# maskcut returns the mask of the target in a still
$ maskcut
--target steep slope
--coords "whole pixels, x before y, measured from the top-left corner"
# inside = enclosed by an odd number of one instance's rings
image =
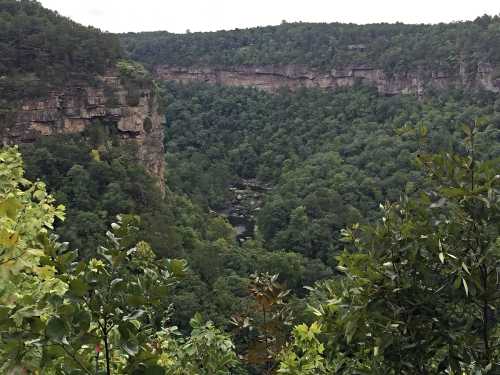
[[[375,86],[382,94],[421,94],[427,90],[461,86],[498,92],[500,88],[500,53],[500,18],[484,16],[471,22],[431,25],[375,24],[371,25],[288,23],[277,26],[209,33],[173,34],[163,32],[120,35],[122,44],[130,56],[143,62],[153,68],[159,78],[166,80],[189,81],[201,81],[242,86],[255,86],[272,92],[282,86],[293,88],[302,87],[319,87],[335,89],[354,85],[359,82]]]
[[[127,78],[120,78],[118,71],[110,71],[107,76],[97,77],[97,84],[84,86],[76,85],[69,85],[56,91],[52,91],[45,97],[41,99],[26,99],[9,115],[9,120],[5,122],[0,135],[3,144],[15,144],[32,142],[43,136],[83,133],[100,123],[113,128],[118,138],[123,142],[135,145],[137,149],[137,159],[150,173],[158,178],[162,189],[164,185],[164,150],[163,145],[164,129],[162,117],[158,111],[158,100],[150,82],[142,88],[131,89],[127,87]]]
[[[481,118],[482,124],[476,134],[476,152],[481,158],[496,160],[500,157],[500,100],[497,94],[487,92],[449,91],[418,98],[411,96],[384,97],[366,86],[334,91],[307,89],[294,91],[282,90],[273,95],[256,89],[198,83],[182,84],[171,82],[164,84],[169,98],[167,122],[169,136],[166,140],[169,185],[172,190],[189,196],[214,210],[223,211],[228,207],[234,207],[231,188],[251,179],[271,188],[261,196],[252,192],[249,200],[260,206],[256,213],[258,236],[269,250],[289,249],[310,257],[319,257],[334,266],[336,253],[344,245],[339,241],[341,230],[354,222],[365,222],[380,215],[379,204],[385,201],[397,201],[402,191],[411,192],[422,184],[421,173],[415,164],[419,153],[464,152],[463,126]],[[244,192],[237,190],[242,200]]]
[[[158,109],[158,99],[152,80],[139,66],[121,61],[121,50],[115,37],[95,29],[81,26],[44,8],[36,1],[24,0],[20,1],[2,0],[0,4],[0,81],[0,139],[2,144],[14,144],[32,142],[42,136],[82,133],[99,122],[115,129],[118,138],[124,142],[134,144],[137,149],[137,159],[152,174],[158,178],[163,189],[164,154],[162,121]]]
[[[42,97],[55,88],[59,88],[70,82],[91,82],[96,75],[103,74],[123,55],[119,44],[114,36],[90,27],[84,27],[43,7],[35,0],[0,0],[0,104],[3,110],[11,102],[17,99],[38,97]]]
[[[476,71],[471,75],[466,75],[461,67],[459,73],[431,72],[430,76],[417,72],[396,73],[392,75],[386,74],[383,69],[376,68],[369,65],[361,66],[349,66],[342,69],[334,69],[326,74],[320,70],[297,65],[247,65],[224,68],[204,67],[200,68],[160,65],[155,68],[155,76],[159,80],[184,82],[197,81],[233,86],[256,87],[270,92],[274,92],[283,87],[294,89],[302,87],[313,87],[330,89],[334,90],[345,87],[352,87],[358,84],[363,84],[376,87],[379,93],[385,95],[412,94],[422,96],[427,89],[443,89],[463,86],[469,89],[481,89],[494,92],[500,92],[500,78],[496,77],[495,69],[490,63],[482,63],[477,65]]]

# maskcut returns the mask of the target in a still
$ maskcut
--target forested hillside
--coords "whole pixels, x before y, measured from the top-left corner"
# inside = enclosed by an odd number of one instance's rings
[[[76,208],[70,212],[65,228],[58,229],[65,240],[69,240],[78,248],[95,247],[97,238],[102,240],[106,228],[118,213],[148,211],[156,199],[161,199],[161,192],[157,190],[158,181],[163,181],[163,130],[160,116],[157,112],[161,100],[149,74],[138,64],[121,60],[122,50],[116,37],[93,28],[80,25],[43,7],[36,1],[1,0],[0,5],[0,137],[3,144],[19,144],[28,162],[28,174],[34,179],[42,178],[49,183],[51,192],[57,191],[60,202]],[[102,199],[103,205],[96,204],[95,199]],[[155,165],[160,165],[160,171],[154,172]]]
[[[474,66],[481,62],[500,63],[500,20],[498,16],[492,17],[486,15],[470,22],[430,25],[380,24],[362,25],[333,23],[329,24],[291,23],[284,23],[278,26],[259,27],[249,29],[203,33],[172,34],[167,32],[135,33],[122,34],[120,37],[125,49],[131,57],[148,65],[201,66],[224,67],[242,65],[296,64],[327,71],[348,66],[370,66],[383,69],[386,73],[395,73],[421,70],[429,72],[457,72],[462,62],[466,69],[474,70]]]
[[[478,130],[476,151],[485,159],[500,158],[500,100],[493,94],[473,95],[460,91],[429,97],[421,101],[413,97],[381,97],[373,90],[361,87],[334,93],[321,90],[282,91],[274,95],[252,89],[223,87],[203,84],[166,84],[170,104],[167,110],[167,158],[169,182],[175,191],[186,193],[202,204],[213,209],[220,209],[230,186],[240,179],[255,178],[272,186],[257,217],[259,232],[270,250],[289,249],[310,257],[318,257],[334,266],[333,257],[342,246],[338,241],[341,229],[353,222],[367,222],[377,217],[379,203],[397,200],[404,189],[411,191],[422,184],[421,175],[415,165],[416,156],[423,152],[463,152],[461,123],[469,123],[483,116],[488,124]]]
[[[121,55],[121,48],[116,38],[93,28],[81,26],[69,19],[59,15],[42,7],[38,2],[29,0],[1,0],[0,8],[0,110],[6,106],[8,101],[16,99],[38,97],[45,94],[52,88],[57,87],[71,80],[85,81],[94,78],[96,73],[103,73],[107,68],[112,67]]]
[[[492,205],[490,235],[482,251],[488,252],[489,265],[475,262],[458,241],[443,246],[444,236],[458,236],[461,220],[449,218],[449,226],[437,235],[427,226],[441,223],[434,215],[454,215],[454,209],[473,209],[459,199],[481,190],[465,191],[470,174],[478,173],[486,184],[497,183],[493,175],[500,164],[500,101],[495,93],[448,90],[419,99],[411,96],[383,97],[373,89],[361,86],[334,92],[316,89],[282,90],[272,94],[255,89],[195,83],[185,84],[171,82],[164,85],[168,100],[166,146],[169,184],[174,192],[186,194],[208,211],[222,211],[234,203],[233,188],[250,180],[272,188],[264,194],[263,204],[255,212],[257,226],[255,237],[271,255],[282,249],[295,252],[309,259],[317,259],[343,274],[318,283],[306,300],[312,306],[303,318],[314,324],[296,326],[294,348],[285,356],[279,371],[292,374],[422,373],[442,373],[443,369],[488,372],[484,370],[495,354],[479,354],[499,329],[495,319],[482,316],[482,328],[489,338],[481,337],[479,328],[462,331],[459,327],[465,318],[462,308],[470,309],[470,316],[478,316],[472,307],[460,307],[452,311],[446,297],[432,296],[443,293],[456,303],[468,305],[469,292],[478,297],[492,292],[492,307],[499,303],[492,268],[497,261],[497,245],[492,245],[500,230]],[[453,344],[459,355],[442,352],[444,344],[437,344],[439,355],[432,349],[442,329],[458,335]],[[476,158],[484,161],[490,172],[470,172]],[[303,315],[302,304],[291,304],[295,315]],[[266,363],[272,374],[279,366],[270,358]],[[411,306],[430,305],[430,311],[413,311]],[[467,353],[465,342],[474,342],[475,349]],[[483,359],[466,364],[469,354]],[[370,344],[375,359],[362,348]],[[429,154],[444,154],[443,158],[427,159]],[[425,319],[436,319],[436,325],[426,326]],[[387,328],[364,327],[364,322]],[[281,275],[281,280],[290,283],[289,275]],[[438,273],[441,281],[433,280],[432,273]],[[381,218],[385,224],[369,225]],[[471,265],[480,273],[472,277]],[[434,292],[425,293],[419,288],[428,288]],[[484,188],[492,194],[498,188]],[[452,290],[445,280],[453,280]],[[430,335],[427,342],[421,335]]]
[[[33,245],[52,259],[71,263],[47,265],[62,282],[59,297],[66,291],[64,285],[71,285],[61,305],[45,305],[47,295],[22,289],[26,295],[34,294],[47,317],[40,321],[36,311],[21,322],[18,330],[11,330],[13,320],[2,319],[0,338],[1,371],[88,371],[94,346],[115,357],[110,369],[113,373],[127,373],[123,364],[127,356],[137,361],[132,367],[154,368],[142,357],[147,349],[136,350],[143,337],[127,323],[121,326],[117,341],[104,348],[106,330],[95,333],[95,324],[99,325],[99,306],[109,305],[112,295],[97,301],[100,292],[94,281],[83,277],[77,263],[90,267],[88,275],[92,275],[96,263],[107,259],[101,248],[109,246],[110,236],[107,230],[111,224],[130,227],[125,246],[149,242],[157,259],[185,259],[190,266],[183,273],[183,283],[172,283],[170,294],[163,288],[161,301],[148,301],[158,313],[154,319],[169,319],[169,335],[177,336],[176,325],[183,334],[195,333],[192,340],[200,340],[200,351],[209,350],[203,335],[219,334],[220,341],[214,342],[213,356],[221,355],[220,363],[191,362],[197,355],[184,353],[183,345],[192,345],[191,339],[171,340],[164,334],[165,345],[177,345],[179,358],[172,347],[164,361],[169,373],[183,374],[190,365],[192,373],[200,366],[215,366],[218,372],[230,367],[242,367],[236,363],[231,341],[208,320],[229,332],[233,326],[232,317],[241,314],[256,320],[254,331],[238,340],[240,354],[260,335],[262,312],[254,309],[254,297],[249,289],[254,272],[277,274],[294,293],[288,298],[303,307],[304,287],[333,274],[332,270],[320,261],[284,250],[270,255],[259,241],[249,241],[243,248],[236,243],[234,230],[224,218],[209,212],[186,196],[170,191],[168,184],[164,193],[159,189],[157,175],[151,175],[135,156],[141,146],[147,160],[158,157],[147,143],[164,133],[155,131],[155,120],[142,113],[141,103],[146,102],[152,110],[156,101],[161,102],[159,86],[151,85],[150,75],[138,64],[118,59],[121,53],[115,37],[76,24],[45,9],[33,1],[5,1],[0,4],[10,11],[0,13],[19,34],[17,39],[5,39],[3,56],[26,51],[40,64],[6,64],[3,128],[8,130],[13,121],[22,132],[42,127],[47,132],[29,138],[19,146],[25,164],[9,149],[1,159],[2,175],[15,185],[7,184],[1,201],[7,232],[1,232],[0,246],[10,248],[1,264],[8,268],[18,256],[10,257],[11,251],[26,255],[24,246],[15,240],[20,232],[14,223],[26,221],[26,228],[32,228]],[[16,208],[9,209],[14,186],[23,192],[28,181],[21,178],[23,165],[28,179],[36,181],[33,186],[53,194],[57,203],[66,206],[64,221],[51,218],[46,224],[32,221]],[[142,317],[145,302],[130,302],[126,298],[116,307],[127,312],[120,317],[135,322]],[[51,352],[39,352],[40,347],[27,339],[38,336],[58,348]],[[101,280],[103,289],[118,278],[134,283],[133,276],[114,270],[114,279]],[[20,310],[33,307],[19,303],[8,307],[10,317]],[[119,76],[114,80],[101,82],[99,76],[108,72]],[[28,189],[26,199],[45,204],[40,198],[30,198],[33,191]],[[5,290],[1,301],[4,306],[12,295]],[[104,369],[111,362],[102,356],[98,361]],[[48,260],[35,258],[32,266],[36,268]],[[17,115],[19,106],[26,101],[25,114]],[[22,274],[6,276],[15,278],[14,285],[21,282]],[[280,336],[285,337],[291,328],[283,325]],[[72,317],[83,320],[83,326],[76,327]],[[76,58],[79,48],[91,48]],[[79,306],[74,310],[67,310],[72,302]],[[154,317],[148,313],[143,319],[145,323]],[[3,135],[10,140],[14,133],[8,131]],[[57,216],[63,218],[62,208],[58,206]],[[30,326],[34,319],[40,326],[36,329]],[[51,90],[62,90],[53,99]],[[100,49],[93,59],[91,49]],[[30,84],[23,81],[27,76],[33,79]],[[88,303],[96,303],[94,313]],[[64,328],[64,343],[59,340]],[[37,272],[27,267],[28,274]],[[52,237],[46,238],[48,227]],[[75,302],[75,298],[90,298]],[[14,207],[28,203],[24,200]]]
[[[266,91],[206,83],[155,82],[149,69],[159,64],[183,66],[285,65],[295,64],[322,71],[369,62],[389,75],[417,70],[426,74],[463,71],[477,75],[482,63],[492,69],[500,63],[500,18],[484,16],[473,21],[434,25],[375,24],[371,25],[298,23],[252,29],[178,35],[165,32],[113,35],[76,24],[30,0],[0,0],[0,134],[5,144],[0,151],[0,373],[63,375],[261,375],[357,375],[361,374],[400,375],[496,375],[500,370],[500,96],[495,90],[449,85],[418,96],[400,95],[387,96],[359,82],[333,90],[299,87]]]

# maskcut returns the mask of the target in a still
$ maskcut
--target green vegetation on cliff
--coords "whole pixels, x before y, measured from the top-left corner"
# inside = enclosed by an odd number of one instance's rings
[[[64,205],[55,206],[53,197],[47,193],[45,184],[39,181],[32,183],[24,177],[23,162],[16,149],[1,149],[0,154],[0,296],[0,372],[7,374],[184,374],[229,374],[231,368],[237,364],[234,346],[228,336],[197,315],[191,320],[192,334],[184,337],[168,321],[171,311],[167,297],[186,272],[184,260],[158,259],[148,243],[137,240],[139,218],[131,215],[119,216],[97,248],[92,249],[93,244],[84,244],[83,250],[95,254],[88,260],[83,260],[65,243],[61,243],[53,233],[53,226],[56,221],[64,220]]]
[[[280,65],[295,64],[326,71],[347,66],[369,66],[383,69],[388,73],[413,71],[432,72],[458,72],[460,62],[464,64],[465,72],[474,72],[479,62],[500,63],[500,18],[485,15],[472,22],[462,22],[432,25],[379,24],[361,25],[336,23],[326,24],[298,23],[285,23],[281,25],[205,33],[174,34],[166,32],[130,33],[120,35],[122,45],[132,58],[150,65],[197,66],[225,67],[239,65]]]
[[[391,374],[498,374],[500,367],[500,282],[500,98],[493,92],[450,90],[436,93],[429,90],[424,98],[379,96],[375,89],[359,86],[334,92],[315,89],[285,90],[270,94],[255,89],[194,84],[167,83],[153,88],[166,94],[166,192],[160,192],[154,178],[137,163],[135,146],[106,119],[91,121],[81,134],[41,137],[28,144],[0,150],[0,373],[58,374],[252,375]],[[326,71],[339,66],[373,64],[392,74],[423,68],[426,72],[477,71],[479,62],[500,63],[500,18],[484,16],[472,22],[432,25],[392,25],[294,24],[224,32],[177,35],[165,33],[124,34],[120,37],[130,56],[150,66],[157,64],[229,66],[234,65],[298,64]],[[116,37],[78,25],[30,0],[0,0],[0,110],[9,110],[21,99],[36,99],[52,89],[81,82],[91,86],[95,77],[112,67],[118,71],[127,95],[125,108],[138,106],[144,85],[151,86],[150,74],[141,64],[123,60]],[[219,212],[226,210],[239,182],[265,188],[249,198],[263,203],[255,210],[257,223],[254,237],[238,243],[235,230]],[[116,106],[121,92],[107,89],[109,98]],[[141,140],[142,134],[126,130],[126,137]]]
[[[115,63],[121,55],[121,49],[117,38],[110,34],[103,33],[96,29],[82,26],[43,7],[36,0],[0,0],[0,109],[5,106],[6,102],[21,98],[31,98],[43,95],[53,87],[58,87],[71,80],[89,81],[97,74],[101,74]]]
[[[341,232],[345,250],[337,257],[340,276],[316,286],[311,295],[313,322],[312,326],[301,325],[295,328],[293,346],[284,353],[279,373],[300,375],[309,374],[497,374],[500,370],[500,325],[498,321],[498,309],[500,305],[500,189],[499,160],[482,160],[476,152],[477,130],[484,124],[480,121],[462,127],[466,150],[461,154],[444,153],[437,155],[420,154],[418,162],[426,176],[427,187],[410,194],[403,193],[398,201],[381,205],[382,218],[370,225],[353,225]]]

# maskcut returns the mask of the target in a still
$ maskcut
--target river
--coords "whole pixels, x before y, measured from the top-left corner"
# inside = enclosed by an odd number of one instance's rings
[[[261,183],[254,179],[242,179],[237,183],[230,187],[231,197],[225,208],[219,213],[226,217],[236,231],[237,239],[240,244],[247,240],[252,239],[255,233],[256,225],[256,216],[258,212],[262,207],[263,199],[267,191],[271,190],[270,186]]]

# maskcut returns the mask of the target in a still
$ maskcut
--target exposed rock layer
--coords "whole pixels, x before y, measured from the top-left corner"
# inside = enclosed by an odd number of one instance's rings
[[[423,95],[428,88],[442,89],[457,86],[500,92],[500,77],[496,77],[496,70],[489,63],[478,64],[473,73],[466,73],[466,69],[462,67],[454,74],[439,72],[410,72],[403,74],[388,75],[381,69],[365,66],[349,67],[341,69],[334,69],[327,73],[302,66],[294,65],[238,66],[226,68],[202,67],[203,68],[194,67],[158,66],[154,69],[156,78],[162,80],[171,80],[184,82],[193,81],[200,81],[231,86],[246,86],[255,87],[272,92],[284,87],[295,89],[302,87],[315,87],[333,89],[352,86],[359,83],[375,86],[382,95],[395,95],[404,94]]]
[[[80,133],[92,126],[99,120],[106,125],[116,127],[119,138],[124,142],[130,142],[137,146],[137,159],[151,174],[157,177],[162,191],[164,187],[164,147],[163,143],[164,131],[162,118],[158,112],[157,99],[154,95],[151,88],[134,88],[133,92],[125,87],[118,76],[114,74],[110,74],[104,77],[99,77],[98,82],[95,86],[70,85],[59,91],[51,92],[45,99],[25,101],[4,126],[0,133],[2,144],[15,144],[31,142],[42,136]]]

